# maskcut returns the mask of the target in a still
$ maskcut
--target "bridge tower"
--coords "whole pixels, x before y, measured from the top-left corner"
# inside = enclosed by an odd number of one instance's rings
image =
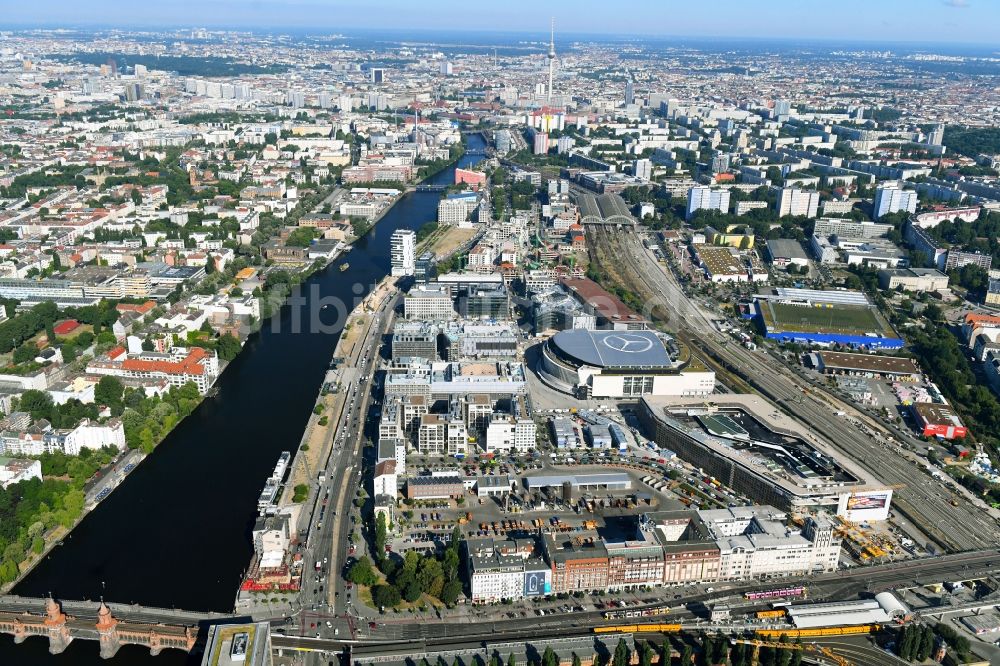
[[[98,617],[98,621],[95,625],[99,635],[100,651],[100,656],[104,659],[109,659],[115,656],[121,645],[120,639],[117,628],[119,622],[112,614],[111,610],[102,599],[99,610]]]
[[[44,621],[44,625],[49,641],[49,654],[61,654],[73,639],[67,624],[67,615],[63,612],[60,604],[50,596],[46,602],[46,617]]]

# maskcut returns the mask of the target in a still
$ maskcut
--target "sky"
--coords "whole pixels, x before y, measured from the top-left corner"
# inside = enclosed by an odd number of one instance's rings
[[[37,0],[7,3],[0,21],[0,28],[25,26],[216,27],[312,30],[319,32],[346,32],[354,29],[516,31],[536,36],[547,31],[550,16],[555,17],[558,32],[591,34],[818,39],[862,41],[970,43],[1000,45],[1000,0],[616,0],[99,0]]]

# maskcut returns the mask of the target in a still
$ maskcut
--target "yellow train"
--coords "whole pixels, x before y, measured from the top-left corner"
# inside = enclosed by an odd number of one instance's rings
[[[616,633],[676,633],[682,631],[682,625],[678,624],[648,624],[634,625],[618,625],[602,627],[596,627],[592,630],[597,634]]]
[[[778,639],[782,636],[789,638],[801,638],[856,635],[874,633],[879,630],[880,625],[876,624],[868,625],[831,627],[808,629],[756,630],[756,635],[763,639]]]
[[[757,619],[774,619],[783,618],[786,613],[785,609],[781,608],[782,609],[767,610],[757,611],[755,615]]]

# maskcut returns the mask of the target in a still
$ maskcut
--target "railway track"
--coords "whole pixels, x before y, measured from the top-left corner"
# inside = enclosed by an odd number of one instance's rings
[[[913,464],[833,412],[834,404],[856,414],[853,407],[823,392],[824,402],[817,397],[818,388],[801,386],[804,382],[768,355],[726,343],[703,312],[688,299],[672,276],[644,248],[634,229],[588,228],[594,245],[593,258],[615,257],[614,268],[623,287],[636,291],[648,304],[642,314],[666,327],[710,368],[715,369],[720,380],[735,390],[744,391],[755,389],[811,429],[821,431],[842,451],[863,465],[885,484],[903,486],[894,495],[895,510],[942,547],[955,552],[993,547],[999,538],[994,520],[985,518],[967,501],[952,507],[947,495],[931,484]]]

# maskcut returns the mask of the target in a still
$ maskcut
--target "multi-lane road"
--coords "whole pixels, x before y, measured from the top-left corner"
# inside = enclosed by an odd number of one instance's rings
[[[332,441],[328,443],[330,451],[324,467],[325,480],[317,484],[310,519],[304,529],[306,536],[306,559],[300,596],[301,610],[294,625],[288,627],[287,632],[316,637],[344,636],[351,633],[355,625],[353,617],[361,614],[355,606],[354,590],[348,588],[342,574],[349,556],[360,557],[366,546],[363,538],[351,545],[350,534],[356,530],[360,533],[361,513],[354,503],[357,489],[362,487],[364,433],[370,401],[377,388],[380,351],[383,337],[392,324],[398,295],[393,291],[370,317],[367,326],[341,367],[353,373],[354,379],[343,387],[344,395],[342,411],[330,430]]]
[[[819,386],[810,383],[765,351],[748,349],[723,336],[714,325],[716,318],[687,296],[674,276],[643,245],[641,237],[635,230],[597,227],[592,230],[592,242],[604,244],[610,256],[619,257],[633,279],[641,280],[644,292],[655,295],[648,311],[669,313],[668,324],[678,336],[712,366],[721,369],[720,379],[732,374],[759,391],[805,425],[824,434],[835,446],[871,471],[885,484],[898,486],[893,499],[896,510],[934,541],[950,550],[958,551],[992,547],[1000,538],[996,521],[965,498],[953,506],[954,495],[923,472],[913,460],[891,443],[893,437],[889,430]]]
[[[401,625],[380,625],[373,631],[361,630],[355,639],[323,639],[276,636],[272,640],[276,647],[335,653],[350,645],[368,654],[386,654],[398,649],[422,647],[442,649],[457,645],[474,646],[484,641],[515,641],[586,634],[594,627],[616,623],[604,619],[599,610],[565,616],[560,615],[464,624],[449,622],[426,622]],[[781,584],[805,584],[810,592],[810,598],[830,600],[854,598],[861,590],[873,592],[949,580],[967,580],[987,577],[1000,571],[1000,550],[989,550],[948,555],[907,562],[899,562],[841,571],[809,577],[783,579]],[[704,630],[708,626],[699,609],[713,602],[724,602],[738,607],[744,592],[760,589],[760,582],[740,582],[722,585],[713,591],[687,596],[681,601],[687,606],[674,609],[668,617],[694,629]],[[735,620],[729,628],[740,628],[739,620]]]

